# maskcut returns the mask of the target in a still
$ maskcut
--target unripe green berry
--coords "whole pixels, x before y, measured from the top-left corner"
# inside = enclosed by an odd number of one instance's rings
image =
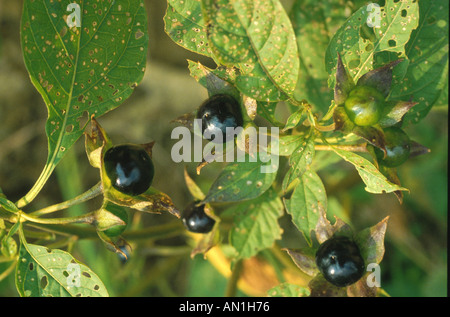
[[[377,123],[380,119],[385,105],[384,97],[379,91],[372,87],[368,86],[357,86],[352,90],[350,91],[349,95],[345,101],[344,106],[346,112],[352,122],[359,126],[371,126]]]
[[[410,144],[411,144],[409,136],[401,129],[396,127],[389,127],[384,130],[385,140],[386,157],[384,157],[384,153],[380,148],[375,148],[375,153],[379,164],[388,167],[396,167],[402,164],[409,158],[410,152]]]

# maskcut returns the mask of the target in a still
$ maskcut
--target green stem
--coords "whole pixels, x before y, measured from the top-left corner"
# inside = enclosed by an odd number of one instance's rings
[[[95,216],[93,212],[87,214],[79,216],[72,217],[52,218],[41,218],[26,214],[27,213],[21,213],[21,218],[22,218],[26,221],[28,221],[41,224],[56,224],[60,225],[65,224],[82,223],[91,224],[95,220]]]
[[[235,264],[231,275],[228,281],[227,287],[225,293],[225,297],[232,297],[236,296],[237,290],[237,285],[242,269],[243,265],[242,258],[235,263]]]
[[[102,186],[101,181],[87,191],[76,197],[67,201],[50,206],[46,207],[34,212],[28,214],[34,216],[39,216],[57,211],[71,207],[71,206],[79,204],[96,197],[102,193]]]
[[[19,200],[16,204],[19,209],[23,208],[24,207],[30,203],[38,194],[42,189],[52,173],[55,168],[55,164],[46,164],[46,165],[43,170],[38,179],[33,186],[29,192]]]
[[[0,275],[0,281],[4,280],[14,269],[17,263],[17,258],[15,259],[10,259],[13,260],[13,261],[9,267],[3,272]]]

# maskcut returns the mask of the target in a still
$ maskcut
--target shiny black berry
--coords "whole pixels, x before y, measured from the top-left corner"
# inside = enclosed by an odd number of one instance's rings
[[[364,275],[364,261],[357,245],[350,239],[346,237],[332,237],[320,245],[320,246],[316,254],[316,264],[322,274],[327,281],[336,286],[341,287],[347,286],[356,282]]]
[[[388,167],[396,167],[402,164],[409,158],[410,152],[410,145],[411,143],[409,137],[402,129],[395,127],[389,127],[384,130],[385,140],[386,156],[384,156],[384,152],[377,148],[375,148],[375,153],[379,164]]]
[[[154,167],[151,158],[144,148],[137,145],[129,144],[119,145],[107,150],[104,156],[104,166],[106,174],[110,180],[113,187],[117,190],[125,194],[133,196],[139,195],[145,192],[151,185],[154,175]]]
[[[234,129],[243,125],[243,118],[240,106],[237,100],[231,96],[226,94],[218,94],[212,96],[201,105],[197,112],[197,119],[202,119],[202,134],[206,139],[215,141],[217,143],[230,141],[234,136]],[[221,139],[216,135],[222,135]]]
[[[205,212],[205,206],[204,204],[197,206],[195,202],[187,206],[187,208],[183,210],[182,217],[182,221],[187,230],[191,232],[198,233],[207,233],[211,231],[215,223],[215,220],[208,216]]]

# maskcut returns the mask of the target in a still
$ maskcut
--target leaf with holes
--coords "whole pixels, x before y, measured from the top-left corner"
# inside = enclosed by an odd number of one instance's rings
[[[144,75],[148,42],[146,13],[142,0],[117,1],[97,3],[71,0],[57,1],[43,0],[37,1],[25,0],[24,4],[21,25],[21,41],[24,60],[32,82],[43,98],[48,109],[48,116],[46,127],[49,151],[46,167],[41,177],[47,178],[68,149],[78,140],[92,115],[98,117],[118,106],[129,97]]]
[[[52,250],[40,245],[28,244],[22,241],[19,253],[19,257],[16,269],[16,286],[20,295],[24,297],[103,297],[109,296],[107,291],[104,285],[97,275],[89,268],[76,260],[68,253],[64,251],[55,249]]]
[[[336,65],[339,52],[345,67],[355,82],[363,75],[374,68],[375,56],[381,52],[391,52],[396,53],[397,58],[406,57],[405,46],[409,40],[412,31],[418,27],[419,13],[417,1],[413,0],[406,0],[400,1],[390,0],[386,0],[385,6],[381,7],[371,4],[363,6],[358,10],[340,27],[331,40],[327,49],[325,57],[326,69],[330,75],[329,80],[329,86],[334,88]],[[368,27],[367,19],[379,14],[379,21],[374,20],[374,27]],[[385,64],[390,60],[384,60]],[[404,63],[408,63],[407,58]]]
[[[236,86],[244,94],[259,101],[276,101],[284,99],[293,94],[298,77],[299,67],[299,62],[295,37],[289,18],[278,0],[262,1],[264,0],[250,1],[238,0],[234,1],[218,0],[219,1],[203,0],[203,11],[208,27],[208,38],[211,50],[217,60],[222,64],[228,66],[238,66],[242,73],[236,78]]]
[[[410,61],[405,75],[402,81],[393,87],[391,94],[391,99],[400,100],[412,100],[418,103],[405,116],[405,120],[415,123],[424,118],[431,108],[436,102],[443,91],[447,93],[448,77],[449,20],[448,16],[449,4],[447,0],[438,0],[434,1],[419,1],[420,18],[418,28],[412,32],[410,40],[405,48],[408,57]],[[448,104],[448,99],[443,103]]]
[[[244,162],[237,162],[228,164],[219,175],[212,185],[204,201],[209,203],[216,202],[226,202],[246,200],[255,198],[259,196],[269,189],[276,177],[276,170],[273,166],[274,162],[264,162],[261,160],[251,159],[247,155]]]
[[[326,210],[327,202],[327,198],[325,189],[321,179],[314,171],[307,171],[298,177],[300,181],[296,186],[290,198],[284,200],[287,212],[292,216],[292,221],[303,234],[308,243],[312,243],[310,236],[311,231],[315,229],[319,216],[319,205]]]
[[[270,297],[306,297],[310,295],[310,291],[309,289],[302,286],[297,285],[288,283],[283,283],[281,284],[276,286],[272,288],[267,291],[267,295]]]
[[[266,248],[270,248],[276,240],[281,239],[282,230],[278,223],[278,219],[283,215],[283,203],[273,190],[270,189],[256,199],[246,201],[227,210],[226,212],[234,215],[234,224],[229,234],[231,244],[237,252],[235,260],[243,258],[249,258],[255,255],[260,251]]]
[[[319,111],[326,111],[330,105],[330,101],[334,92],[327,85],[328,74],[324,66],[325,51],[331,38],[329,28],[339,19],[339,15],[333,14],[333,18],[328,21],[325,17],[330,15],[332,11],[344,10],[342,4],[335,1],[326,1],[322,2],[297,0],[294,4],[290,13],[297,41],[300,60],[300,74],[294,94],[297,100],[305,99]]]
[[[408,189],[402,187],[389,181],[373,164],[363,157],[352,152],[336,148],[331,146],[332,150],[346,161],[354,165],[360,176],[366,186],[365,189],[367,192],[380,194],[383,193],[389,193],[397,191],[408,191]]]
[[[206,26],[202,15],[201,6],[201,0],[182,1],[168,0],[168,4],[166,13],[164,17],[165,31],[174,42],[188,50],[210,57],[212,57],[211,52],[208,46],[207,33]]]

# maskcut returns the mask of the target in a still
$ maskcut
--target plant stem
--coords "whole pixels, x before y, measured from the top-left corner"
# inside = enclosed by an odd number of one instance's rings
[[[17,258],[15,259],[11,259],[12,263],[11,264],[5,271],[0,274],[0,281],[4,280],[14,269],[17,263]]]
[[[231,275],[228,281],[227,287],[225,293],[225,297],[232,297],[236,296],[237,289],[237,285],[242,269],[243,265],[242,258],[235,263],[235,264]]]
[[[39,216],[61,210],[69,207],[86,201],[96,197],[101,194],[102,188],[101,181],[85,192],[78,196],[74,198],[61,203],[46,207],[34,212],[28,214],[34,216]]]
[[[24,207],[30,203],[38,194],[42,189],[55,168],[55,164],[48,164],[48,162],[45,166],[38,179],[33,186],[29,192],[18,201],[17,200],[16,206],[20,209]]]
[[[21,213],[20,217],[24,219],[24,220],[36,223],[45,224],[60,224],[58,225],[64,224],[79,223],[83,223],[92,224],[95,219],[94,212],[93,212],[79,216],[72,217],[52,218],[43,218],[35,217],[31,215],[25,213]]]

